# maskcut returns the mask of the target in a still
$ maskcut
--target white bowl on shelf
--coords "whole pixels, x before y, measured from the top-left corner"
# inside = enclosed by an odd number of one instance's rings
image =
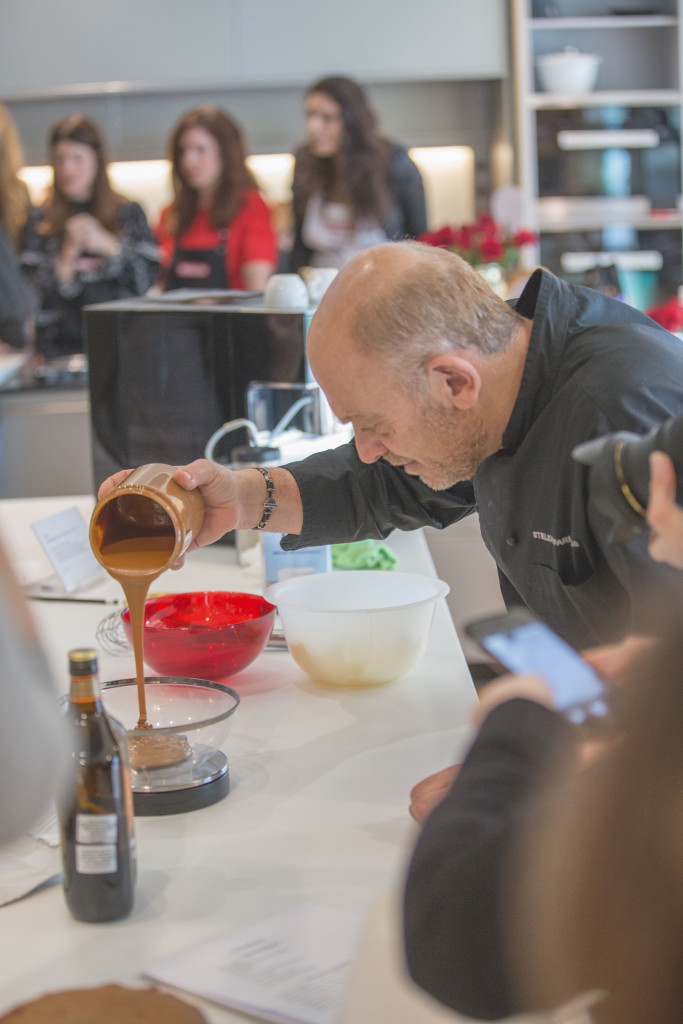
[[[594,88],[601,63],[603,59],[600,55],[581,52],[577,48],[569,46],[560,51],[537,56],[536,63],[540,84],[544,91],[555,94],[573,95],[589,92]]]

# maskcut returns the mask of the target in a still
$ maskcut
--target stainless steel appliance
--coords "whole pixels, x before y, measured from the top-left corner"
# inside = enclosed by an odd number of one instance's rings
[[[274,310],[264,307],[261,295],[227,292],[171,292],[159,297],[121,300],[84,308],[85,347],[88,356],[94,478],[96,486],[112,472],[153,461],[182,464],[203,456],[208,439],[225,422],[249,415],[247,395],[254,382],[305,384],[310,378],[305,355],[305,337],[313,311]]]

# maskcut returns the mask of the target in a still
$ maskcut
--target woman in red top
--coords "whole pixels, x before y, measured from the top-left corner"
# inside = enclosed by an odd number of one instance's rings
[[[268,209],[245,162],[245,145],[239,128],[223,110],[212,105],[204,105],[188,111],[175,128],[170,143],[175,201],[161,213],[158,238],[162,254],[162,284],[165,291],[180,288],[263,290],[277,263],[277,244]]]

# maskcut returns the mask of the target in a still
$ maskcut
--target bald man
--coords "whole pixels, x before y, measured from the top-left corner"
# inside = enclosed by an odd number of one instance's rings
[[[307,358],[337,417],[353,425],[355,436],[351,444],[272,471],[270,480],[254,468],[235,473],[201,459],[177,471],[176,480],[187,488],[200,487],[207,504],[206,522],[196,544],[207,545],[232,528],[260,528],[285,533],[285,548],[387,536],[394,528],[443,527],[478,509],[484,542],[498,564],[503,595],[508,603],[522,602],[578,648],[614,640],[630,632],[648,632],[673,616],[680,582],[673,570],[648,559],[646,537],[621,547],[607,543],[608,524],[587,493],[587,469],[571,459],[571,449],[580,442],[618,430],[644,431],[683,410],[683,349],[679,341],[639,311],[589,289],[572,286],[539,269],[514,305],[503,302],[468,264],[447,251],[412,243],[395,243],[368,249],[351,260],[332,283],[311,322]],[[118,474],[103,485],[102,493],[124,474]]]

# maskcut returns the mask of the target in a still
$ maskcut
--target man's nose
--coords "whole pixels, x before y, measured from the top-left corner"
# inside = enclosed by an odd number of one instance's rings
[[[355,440],[357,451],[361,461],[368,464],[373,463],[389,451],[384,444],[379,440],[375,438],[360,437],[356,435]]]

